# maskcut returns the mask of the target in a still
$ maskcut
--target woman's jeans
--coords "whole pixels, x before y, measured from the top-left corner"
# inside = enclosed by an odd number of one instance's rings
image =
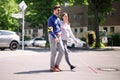
[[[68,65],[71,66],[71,64],[69,58],[68,52],[69,54],[69,52],[67,48],[67,41],[65,40],[61,40],[63,41],[64,51],[65,49],[64,55],[65,53],[65,59]]]

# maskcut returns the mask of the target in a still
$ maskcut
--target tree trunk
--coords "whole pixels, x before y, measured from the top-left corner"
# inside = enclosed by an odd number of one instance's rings
[[[99,33],[99,18],[97,9],[96,8],[94,13],[95,17],[95,28],[96,40],[95,48],[100,48],[100,44]]]
[[[48,38],[47,25],[47,23],[43,25],[43,36],[45,37],[46,43],[46,47],[48,43],[49,43]]]

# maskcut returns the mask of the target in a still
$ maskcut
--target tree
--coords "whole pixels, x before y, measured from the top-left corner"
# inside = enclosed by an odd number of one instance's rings
[[[18,25],[17,20],[12,18],[12,13],[18,12],[17,11],[17,7],[18,9],[17,5],[14,0],[0,0],[0,6],[1,4],[0,9],[0,29],[12,30],[16,30]]]

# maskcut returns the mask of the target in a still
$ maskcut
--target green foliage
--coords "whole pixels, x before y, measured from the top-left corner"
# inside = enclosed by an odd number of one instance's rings
[[[115,33],[113,34],[108,36],[108,45],[113,46],[120,46],[120,33]]]
[[[49,48],[50,47],[50,43],[46,43],[46,46],[44,47]]]
[[[31,23],[31,26],[36,27],[34,26],[38,26],[42,24],[46,24],[48,18],[52,13],[52,9],[53,5],[57,2],[54,2],[54,0],[24,0],[27,5],[26,14],[25,16],[25,20],[30,23]],[[17,0],[18,4],[19,3],[23,0]]]
[[[98,47],[102,48],[105,48],[105,45],[101,42],[100,41],[100,46]],[[91,47],[91,48],[95,48],[96,42],[94,42]]]
[[[58,3],[53,0],[23,0],[26,1],[24,2],[28,5],[27,6],[25,17],[25,21],[31,23],[31,26],[38,26],[42,24],[46,24],[48,17],[52,14],[53,6],[53,5],[57,4],[55,3]],[[0,15],[1,13],[0,20],[0,29],[3,29],[16,30],[18,25],[17,19],[11,17],[12,14],[15,13],[20,12],[20,10],[18,10],[18,4],[22,1],[24,1],[22,0],[0,0],[0,6],[1,4],[0,9]]]
[[[84,37],[80,38],[82,41],[86,41],[86,39],[87,38]]]
[[[24,40],[31,40],[32,38],[28,36],[24,36]]]
[[[88,0],[74,0],[74,5],[88,5]]]
[[[0,6],[1,4],[0,9],[0,29],[14,30],[16,29],[18,24],[17,25],[17,20],[13,19],[11,15],[13,14],[11,13],[15,13],[17,10],[17,5],[14,0],[0,0]]]

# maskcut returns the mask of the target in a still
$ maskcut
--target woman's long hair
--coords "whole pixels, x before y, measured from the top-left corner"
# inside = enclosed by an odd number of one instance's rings
[[[65,14],[69,15],[65,12],[63,12],[61,16],[61,20],[63,21],[63,17]],[[70,23],[68,19],[68,24],[70,24]]]

